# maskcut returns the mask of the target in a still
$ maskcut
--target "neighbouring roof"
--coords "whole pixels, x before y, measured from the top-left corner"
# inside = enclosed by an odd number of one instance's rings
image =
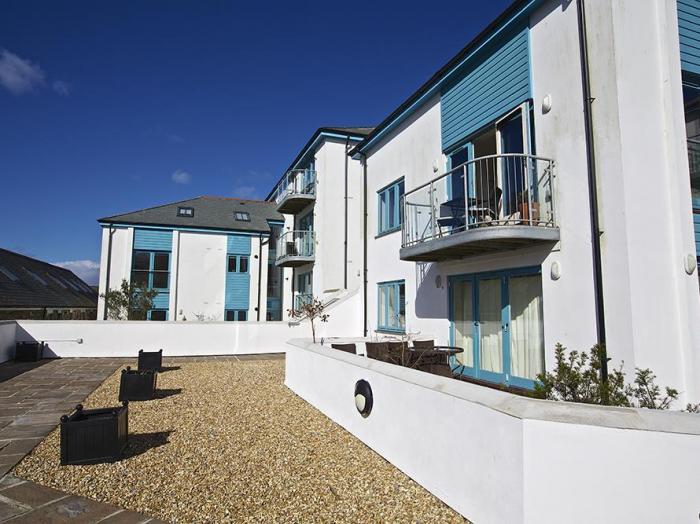
[[[286,171],[281,176],[279,180],[274,185],[266,198],[267,201],[272,197],[279,183],[283,180],[286,173],[291,170],[296,169],[298,164],[309,152],[322,137],[332,137],[336,135],[340,138],[349,138],[356,142],[361,141],[373,131],[374,127],[331,127],[327,126],[318,128],[298,154],[294,159]]]
[[[240,231],[260,233],[271,233],[269,221],[284,221],[284,216],[277,212],[273,203],[264,201],[212,196],[202,196],[194,198],[144,209],[128,213],[101,218],[97,221],[103,224],[121,224],[159,226],[178,228],[188,228],[211,229],[230,231]],[[234,212],[245,212],[249,213],[250,221],[234,220]],[[193,216],[178,216],[178,208],[191,208],[195,211]]]
[[[370,145],[375,142],[382,136],[401,122],[422,105],[429,97],[434,95],[436,90],[471,57],[495,34],[502,30],[510,23],[526,15],[543,3],[543,0],[514,0],[505,10],[446,64],[441,68],[386,118],[379,124],[349,153],[354,156],[358,153],[367,151]]]
[[[97,308],[97,292],[68,269],[63,268],[7,250],[0,248],[0,308]]]

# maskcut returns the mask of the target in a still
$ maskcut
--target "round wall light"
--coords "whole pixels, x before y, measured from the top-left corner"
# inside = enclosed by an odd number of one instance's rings
[[[551,277],[551,279],[555,281],[559,279],[561,276],[561,269],[560,265],[558,261],[554,261],[551,265],[550,273]]]
[[[697,262],[696,257],[691,254],[688,254],[685,259],[685,270],[688,275],[692,275],[695,271],[697,267]]]
[[[355,404],[358,411],[365,418],[369,416],[372,410],[373,404],[373,396],[370,384],[366,380],[362,379],[357,381],[355,387]]]
[[[552,108],[552,100],[551,95],[548,94],[543,98],[542,103],[542,114],[546,114],[550,112]]]

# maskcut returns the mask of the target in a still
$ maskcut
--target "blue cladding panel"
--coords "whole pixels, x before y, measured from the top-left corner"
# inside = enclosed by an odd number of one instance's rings
[[[700,74],[700,0],[677,0],[679,31],[681,62],[682,69],[696,74]]]
[[[159,292],[156,296],[153,301],[153,309],[169,309],[169,292]]]
[[[134,229],[134,249],[141,250],[149,250],[166,251],[170,252],[172,249],[172,230],[162,230],[140,229]]]
[[[516,31],[512,31],[467,64],[457,75],[458,80],[451,82],[443,91],[441,99],[442,137],[443,150],[448,149],[474,132],[530,98],[529,27],[520,25]]]
[[[695,234],[696,252],[696,256],[700,257],[700,211],[693,214],[694,222]]]
[[[227,253],[231,254],[250,255],[251,249],[251,239],[249,236],[233,235],[228,235],[227,240]]]
[[[249,297],[250,275],[247,273],[227,273],[226,278],[225,303],[225,309],[240,309],[247,310],[249,307]]]

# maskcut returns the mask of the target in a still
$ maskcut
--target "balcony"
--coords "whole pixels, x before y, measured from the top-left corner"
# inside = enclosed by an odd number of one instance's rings
[[[555,220],[553,198],[554,161],[525,154],[502,154],[478,158],[465,163],[421,186],[406,193],[403,198],[402,245],[399,258],[406,261],[443,261],[490,253],[506,251],[537,244],[556,243],[559,239],[559,230]]]
[[[315,243],[313,231],[287,231],[281,235],[277,242],[276,259],[275,263],[279,267],[295,267],[314,262]]]
[[[306,169],[304,170],[293,170],[288,172],[280,183],[275,196],[276,209],[281,213],[286,214],[296,214],[311,203],[315,201],[316,195],[316,172],[311,170]]]

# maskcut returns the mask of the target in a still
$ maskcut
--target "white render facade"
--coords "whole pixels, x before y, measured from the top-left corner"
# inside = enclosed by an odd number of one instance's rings
[[[553,0],[545,2],[524,2],[502,20],[502,26],[526,24],[529,92],[503,108],[491,121],[465,132],[458,140],[469,152],[470,177],[480,177],[479,148],[488,156],[515,152],[553,160],[552,194],[539,201],[540,211],[551,201],[558,239],[546,243],[536,236],[517,249],[492,249],[486,254],[438,254],[434,260],[416,262],[399,258],[416,227],[410,225],[412,206],[424,206],[410,192],[434,179],[433,194],[439,194],[434,211],[440,238],[422,237],[415,245],[426,251],[449,235],[443,225],[445,179],[455,147],[446,148],[446,119],[454,108],[448,85],[418,92],[406,109],[394,113],[354,151],[367,168],[367,335],[393,333],[381,327],[388,295],[381,289],[398,281],[405,288],[396,304],[405,300],[405,312],[389,306],[389,314],[401,317],[399,331],[464,347],[475,354],[467,357],[477,378],[525,387],[540,369],[553,366],[554,345],[560,343],[572,349],[587,350],[598,341],[584,108],[584,93],[576,3]],[[606,345],[612,366],[624,361],[628,374],[636,367],[653,369],[661,383],[678,388],[683,399],[700,399],[700,303],[696,251],[683,98],[686,73],[681,70],[676,2],[587,1],[588,51],[597,188]],[[382,235],[378,230],[381,190],[403,180],[404,206],[403,228]],[[495,220],[480,227],[462,226],[462,235],[491,235],[524,218],[522,211],[506,216],[505,189]],[[497,41],[483,55],[465,53],[466,72],[456,72],[458,83],[508,44]],[[503,121],[518,108],[524,129],[521,145],[513,149]],[[525,267],[531,282],[516,285],[526,295],[513,297],[513,284]],[[502,156],[493,161],[501,190],[506,174]]]

